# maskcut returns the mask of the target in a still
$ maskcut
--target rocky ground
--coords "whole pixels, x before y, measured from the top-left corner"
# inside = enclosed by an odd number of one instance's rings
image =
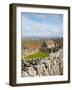
[[[50,53],[50,56],[49,54],[48,58],[41,59],[37,59],[37,58],[30,61],[28,61],[22,60],[22,65],[21,76],[24,77],[28,77],[41,76],[46,76],[50,75],[48,76],[53,75],[63,75],[63,49],[58,49],[60,50],[54,53]]]

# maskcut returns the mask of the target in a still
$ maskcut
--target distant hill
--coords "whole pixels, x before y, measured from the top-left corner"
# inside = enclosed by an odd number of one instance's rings
[[[63,37],[23,37],[22,35],[21,39],[25,39],[30,40],[30,39],[33,40],[48,40],[53,39],[51,40],[59,39],[63,39]]]

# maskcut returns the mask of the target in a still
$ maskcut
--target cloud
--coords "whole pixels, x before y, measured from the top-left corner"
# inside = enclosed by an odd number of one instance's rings
[[[23,14],[22,16],[22,20],[21,23],[22,23],[22,36],[29,36],[29,37],[33,37],[34,36],[34,37],[56,37],[56,36],[61,36],[62,35],[63,29],[62,29],[62,23],[58,25],[58,24],[55,25],[55,24],[53,24],[53,23],[56,23],[60,21],[56,19],[55,21],[54,17],[51,18],[51,16],[50,16],[51,19],[48,20],[48,22],[45,23],[45,21],[47,20],[47,15],[45,16],[45,15],[31,14],[32,16],[30,17]],[[44,23],[38,20],[38,21],[34,19],[34,16],[36,18],[36,16],[39,18],[39,17],[41,18],[44,19]],[[32,17],[33,16],[33,18]],[[49,18],[49,17],[48,18]],[[50,21],[51,20],[51,21]],[[52,22],[52,23],[51,23]]]

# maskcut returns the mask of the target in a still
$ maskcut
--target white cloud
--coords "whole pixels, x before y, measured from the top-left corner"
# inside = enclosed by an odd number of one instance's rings
[[[55,28],[55,27],[47,23],[44,24],[45,23],[37,22],[27,17],[26,16],[22,17],[22,36],[30,36],[31,37],[31,36],[36,36],[37,37],[37,36],[41,36],[41,37],[43,36],[43,37],[51,37],[51,36],[56,36],[56,35],[59,35],[59,32],[61,32],[60,34],[62,34],[62,30],[60,31],[59,27],[58,28]],[[41,15],[43,17],[46,18],[46,17],[44,17],[45,15]],[[40,15],[39,15],[40,16]]]

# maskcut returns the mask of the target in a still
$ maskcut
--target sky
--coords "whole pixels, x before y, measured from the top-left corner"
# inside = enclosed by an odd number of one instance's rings
[[[22,35],[21,33],[22,37],[39,37],[54,38],[63,37],[63,14],[52,14],[48,13],[50,14],[46,13],[32,13],[22,12],[21,15],[21,31]]]

